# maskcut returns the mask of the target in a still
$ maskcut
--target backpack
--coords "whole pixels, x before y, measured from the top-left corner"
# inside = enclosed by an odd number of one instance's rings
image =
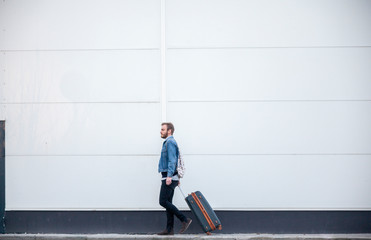
[[[185,167],[183,156],[180,151],[179,147],[177,145],[178,151],[178,160],[176,170],[178,172],[178,176],[179,178],[183,178],[185,173],[186,168]],[[167,152],[167,142],[165,145],[166,149]]]
[[[177,169],[178,175],[179,178],[183,178],[185,173],[185,169],[186,170],[183,157],[178,147],[179,154],[178,159]]]

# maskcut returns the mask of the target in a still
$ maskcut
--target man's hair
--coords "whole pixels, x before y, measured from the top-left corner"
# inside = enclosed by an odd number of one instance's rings
[[[174,134],[175,128],[174,130],[174,125],[170,122],[165,122],[163,123],[162,124],[162,125],[166,125],[167,126],[167,130],[171,130],[171,134]]]

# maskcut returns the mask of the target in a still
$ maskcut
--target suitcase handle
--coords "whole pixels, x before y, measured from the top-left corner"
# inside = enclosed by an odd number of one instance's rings
[[[186,198],[186,197],[183,192],[180,186],[178,186],[178,187],[182,194],[184,198],[185,200]]]

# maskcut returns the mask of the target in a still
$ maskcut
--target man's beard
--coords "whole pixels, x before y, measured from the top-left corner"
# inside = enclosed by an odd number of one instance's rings
[[[166,133],[160,137],[164,138],[162,139],[166,139],[168,136],[168,134]]]

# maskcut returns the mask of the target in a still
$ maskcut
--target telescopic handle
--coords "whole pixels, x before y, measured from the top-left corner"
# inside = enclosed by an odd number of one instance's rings
[[[178,186],[178,187],[182,194],[185,200],[186,197],[183,192],[180,186]]]

